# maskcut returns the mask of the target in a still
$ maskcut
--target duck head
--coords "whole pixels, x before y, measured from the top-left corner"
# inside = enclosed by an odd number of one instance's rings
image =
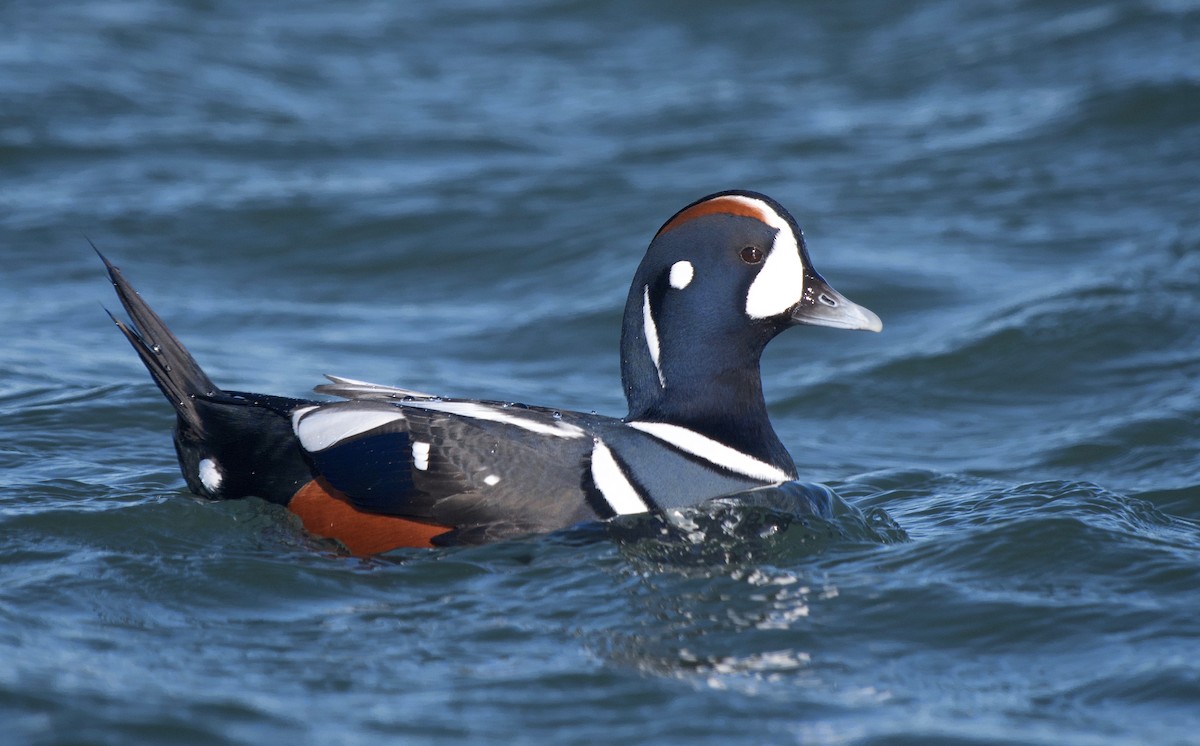
[[[663,421],[683,425],[725,442],[735,441],[776,440],[766,415],[759,370],[761,355],[767,343],[783,330],[800,324],[877,331],[883,327],[879,317],[836,292],[813,268],[801,231],[793,218],[779,203],[759,193],[738,190],[715,193],[688,205],[666,221],[654,237],[636,273],[626,303],[622,333],[622,381],[630,408],[627,420]]]

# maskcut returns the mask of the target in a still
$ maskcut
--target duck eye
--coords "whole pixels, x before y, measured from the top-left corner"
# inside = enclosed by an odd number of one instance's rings
[[[763,259],[763,254],[762,250],[754,246],[747,246],[741,249],[739,256],[746,264],[759,264]]]

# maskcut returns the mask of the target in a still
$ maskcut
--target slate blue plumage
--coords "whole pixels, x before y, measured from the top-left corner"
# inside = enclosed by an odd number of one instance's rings
[[[336,377],[315,391],[344,399],[335,403],[226,392],[216,387],[114,266],[105,264],[133,324],[118,323],[177,412],[176,444],[185,478],[195,493],[215,499],[257,495],[304,514],[296,498],[309,485],[319,485],[319,494],[364,517],[385,515],[444,529],[432,543],[481,542],[626,514],[693,506],[719,496],[796,479],[795,465],[770,424],[758,368],[766,343],[790,326],[806,324],[879,331],[879,318],[835,292],[813,269],[799,226],[782,206],[762,194],[731,190],[707,196],[682,209],[657,232],[635,274],[625,308],[621,339],[622,380],[629,404],[628,415],[616,418],[494,401],[456,400]],[[305,518],[306,527],[345,542],[349,527]]]

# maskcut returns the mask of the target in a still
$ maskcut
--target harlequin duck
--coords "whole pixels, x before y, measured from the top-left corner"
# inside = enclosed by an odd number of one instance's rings
[[[215,385],[116,267],[100,256],[132,323],[114,319],[178,414],[174,439],[184,478],[192,492],[212,500],[257,496],[288,507],[311,533],[341,541],[353,554],[367,555],[402,547],[479,543],[614,517],[698,505],[708,499],[796,479],[795,465],[770,424],[761,385],[760,358],[766,344],[783,330],[799,324],[881,331],[880,318],[836,293],[812,267],[800,229],[790,214],[774,200],[751,191],[726,191],[702,198],[677,212],[657,231],[633,279],[625,308],[621,339],[622,381],[630,409],[624,419],[506,402],[453,399],[333,376],[315,392],[340,397],[342,401],[314,401],[224,390]]]

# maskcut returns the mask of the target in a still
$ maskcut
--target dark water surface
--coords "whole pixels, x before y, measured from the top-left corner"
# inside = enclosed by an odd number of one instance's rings
[[[287,3],[206,1],[55,3],[0,3],[0,719],[5,743],[239,743],[518,742],[1190,744],[1200,736],[1200,2],[661,2]],[[120,264],[222,386],[301,396],[327,372],[449,394],[510,399],[622,415],[616,338],[628,281],[653,231],[678,208],[708,191],[758,188],[790,207],[805,228],[816,267],[840,290],[885,318],[883,335],[799,328],[771,344],[763,372],[776,426],[806,479],[826,483],[839,495],[833,520],[803,519],[780,507],[715,507],[670,537],[651,518],[485,547],[349,559],[305,536],[285,513],[258,501],[206,505],[185,493],[169,439],[171,412],[101,308],[116,304],[85,234]]]

